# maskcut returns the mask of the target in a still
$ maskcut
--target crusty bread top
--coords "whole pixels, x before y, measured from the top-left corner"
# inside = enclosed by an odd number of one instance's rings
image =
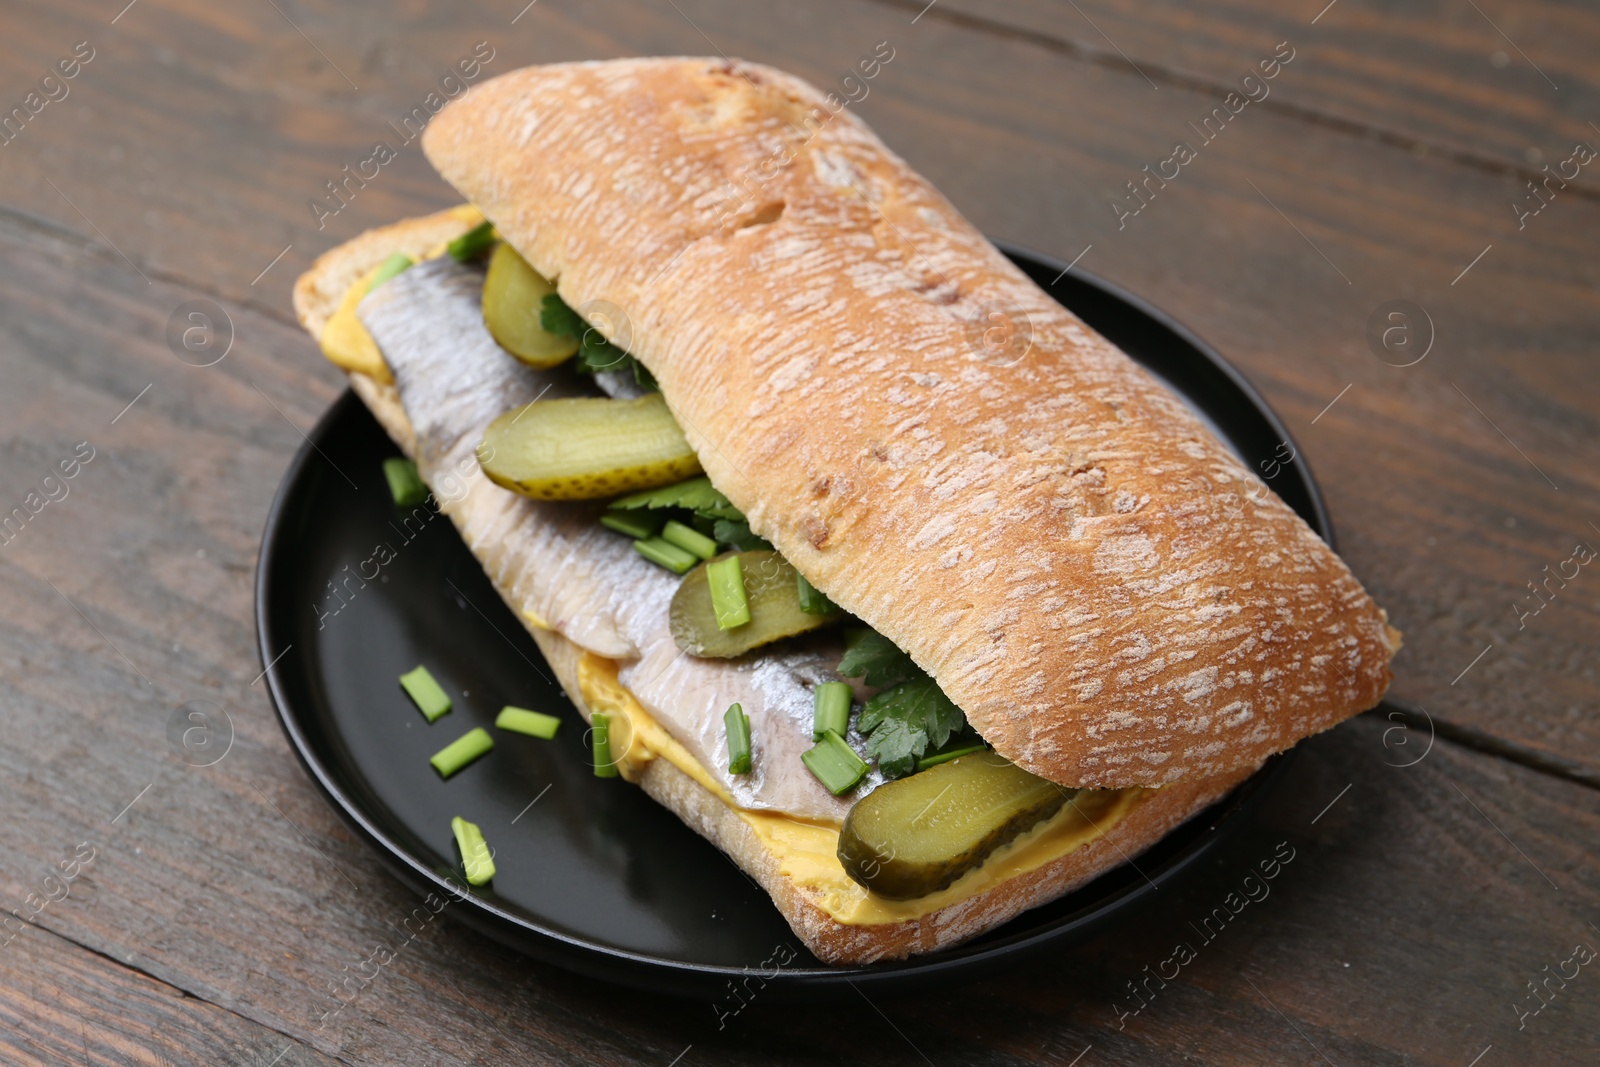
[[[705,59],[645,59],[526,68],[481,84],[440,112],[422,138],[429,159],[577,308],[649,366],[712,479],[817,587],[911,653],[1002,755],[1062,784],[1121,788],[1232,773],[1376,703],[1386,688],[1394,645],[1383,614],[1335,554],[1153,378],[1037,288],[862,123],[804,82],[764,66]]]

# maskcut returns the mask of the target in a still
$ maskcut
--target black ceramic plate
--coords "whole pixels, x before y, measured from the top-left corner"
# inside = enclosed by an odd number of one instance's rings
[[[763,989],[769,999],[823,995],[856,985],[916,985],[1006,964],[1030,952],[1083,939],[1127,911],[1218,843],[1287,764],[1280,757],[1228,798],[1161,841],[1132,868],[1123,867],[964,946],[903,962],[831,969],[806,952],[763,891],[711,845],[631,784],[592,776],[582,720],[552,678],[533,640],[503,603],[446,518],[405,528],[379,468],[396,450],[354,394],[346,393],[323,418],[289,469],[267,520],[257,578],[257,623],[269,691],[291,744],[333,806],[404,882],[419,892],[452,892],[447,876],[458,866],[449,820],[458,814],[478,823],[497,852],[493,887],[448,905],[447,914],[537,958],[605,979],[667,993],[716,997],[731,977],[784,964]],[[1112,286],[1040,256],[1006,250],[1040,285],[1185,397],[1250,466],[1275,458],[1289,434],[1253,390],[1215,352],[1161,313]],[[565,724],[554,743],[495,731],[496,750],[446,783],[429,768],[428,756],[509,704],[560,714]],[[419,663],[426,665],[455,701],[454,711],[429,726],[399,688],[396,678]],[[1333,534],[1304,462],[1285,465],[1271,486],[1331,543]]]

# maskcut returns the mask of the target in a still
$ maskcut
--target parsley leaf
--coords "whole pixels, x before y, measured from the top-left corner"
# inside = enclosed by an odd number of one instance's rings
[[[731,545],[740,551],[769,550],[773,547],[769,542],[752,533],[747,521],[740,520],[716,519],[711,534],[718,543]]]
[[[630,356],[635,383],[641,388],[647,391],[659,391],[659,385],[653,375],[645,365],[635,358]]]
[[[867,739],[865,747],[867,754],[876,760],[879,768],[887,778],[901,778],[913,772],[918,758],[923,755],[927,742],[926,735],[903,720],[892,719],[884,721]]]
[[[926,675],[917,667],[907,654],[886,638],[872,629],[862,627],[849,632],[846,639],[846,651],[837,668],[837,673],[846,677],[862,677],[865,684],[874,687],[892,686]]]
[[[551,333],[564,336],[581,337],[588,325],[558,294],[550,293],[541,300],[540,319],[542,328]]]
[[[591,374],[604,371],[631,371],[635,381],[642,389],[653,390],[658,388],[656,381],[647,368],[631,355],[605,338],[598,330],[591,326],[556,293],[546,295],[541,301],[540,318],[541,325],[547,332],[577,338],[580,343],[575,369],[581,373]]]
[[[640,508],[658,509],[675,507],[688,509],[703,518],[743,522],[744,516],[727,498],[713,487],[708,477],[701,476],[668,486],[634,493],[614,501],[610,506],[623,509]]]
[[[967,726],[964,714],[940,689],[931,677],[924,675],[880,693],[868,700],[858,721],[858,727],[867,737],[866,747],[885,775],[892,778],[901,777],[914,771],[918,757],[943,747],[952,735]]]
[[[866,749],[886,776],[894,779],[914,772],[918,758],[944,747],[952,736],[968,729],[964,714],[910,658],[890,640],[870,628],[858,628],[847,635],[845,653],[836,669],[840,676],[861,677],[868,686],[887,687],[867,701],[856,725],[866,739]]]

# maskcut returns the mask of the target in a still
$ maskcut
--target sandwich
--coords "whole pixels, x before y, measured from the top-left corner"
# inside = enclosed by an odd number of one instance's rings
[[[851,965],[936,951],[974,937],[1127,861],[1235,788],[1274,754],[1379,702],[1400,636],[1342,561],[1163,385],[1040,290],[835,98],[768,66],[716,59],[656,58],[529,67],[474,86],[432,119],[421,146],[465,205],[371,231],[323,255],[294,287],[296,313],[430,488],[592,728],[597,770],[643,788],[754,878],[819,960]]]

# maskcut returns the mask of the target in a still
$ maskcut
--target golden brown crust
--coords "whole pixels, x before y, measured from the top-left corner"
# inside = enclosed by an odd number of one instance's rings
[[[710,477],[817,587],[910,652],[1003,755],[1062,784],[1115,787],[1229,776],[1376,703],[1387,687],[1394,644],[1383,614],[1336,555],[1158,382],[1034,285],[860,122],[797,79],[763,66],[704,59],[647,59],[528,68],[479,85],[436,117],[422,139],[429,158],[563,294],[651,368]]]

